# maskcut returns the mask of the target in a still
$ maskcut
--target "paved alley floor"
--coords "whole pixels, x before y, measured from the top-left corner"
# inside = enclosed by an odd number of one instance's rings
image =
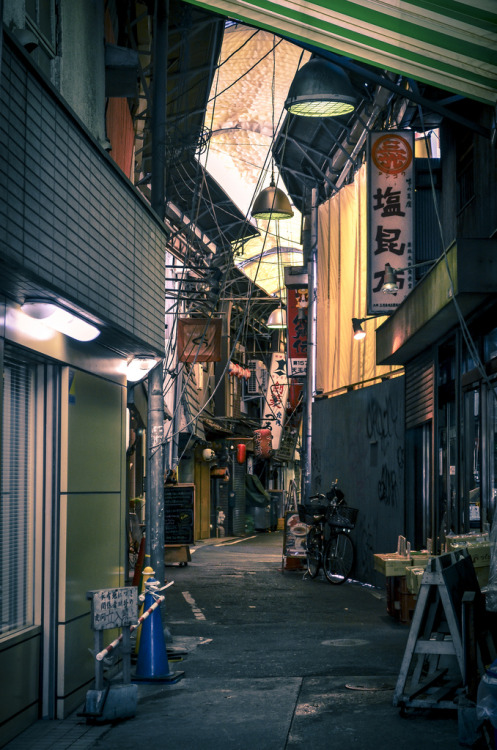
[[[166,577],[175,583],[167,590],[166,621],[172,640],[168,645],[187,653],[182,662],[170,662],[170,671],[183,670],[185,675],[176,685],[138,684],[139,701],[136,717],[110,725],[91,726],[75,715],[63,722],[39,722],[8,746],[8,750],[80,749],[109,750],[160,749],[173,747],[177,750],[299,750],[306,747],[322,750],[374,747],[383,750],[452,750],[459,747],[456,712],[409,712],[405,718],[391,704],[409,629],[387,615],[384,592],[355,582],[333,587],[321,577],[311,581],[300,571],[282,571],[282,534],[278,532],[241,540],[221,540],[197,546],[187,567],[166,566]],[[42,744],[54,737],[57,729],[57,744]]]

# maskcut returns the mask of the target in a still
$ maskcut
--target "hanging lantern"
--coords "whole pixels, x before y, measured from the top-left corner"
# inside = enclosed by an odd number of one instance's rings
[[[272,433],[270,429],[262,429],[254,430],[254,453],[257,458],[267,459],[271,457],[272,453]]]
[[[245,463],[246,457],[246,445],[242,443],[238,443],[240,444],[237,444],[237,460],[238,464],[242,464]]]

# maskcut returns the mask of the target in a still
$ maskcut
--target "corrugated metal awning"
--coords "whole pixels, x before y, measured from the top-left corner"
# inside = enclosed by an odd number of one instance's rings
[[[273,31],[277,34],[382,68],[390,70],[440,88],[491,104],[497,102],[497,5],[495,0],[434,0],[428,4],[425,0],[322,0],[315,2],[304,0],[287,0],[281,4],[264,0],[186,0],[191,4]]]

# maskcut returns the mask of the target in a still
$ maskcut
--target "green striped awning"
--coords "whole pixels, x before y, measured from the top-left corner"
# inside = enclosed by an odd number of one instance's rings
[[[395,72],[449,91],[491,104],[497,102],[497,0],[378,0],[284,0],[277,2],[261,0],[186,0],[190,3],[293,39],[297,42],[302,41],[344,56]]]

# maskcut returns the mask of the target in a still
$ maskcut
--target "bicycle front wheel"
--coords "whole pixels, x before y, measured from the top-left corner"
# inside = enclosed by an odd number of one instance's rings
[[[306,549],[307,567],[308,573],[311,578],[315,578],[319,572],[320,562],[320,531],[315,527],[311,527],[307,533],[306,542]]]
[[[342,584],[348,579],[352,570],[355,555],[353,542],[348,534],[341,532],[337,532],[331,538],[325,550],[323,565],[327,580],[332,584]]]

